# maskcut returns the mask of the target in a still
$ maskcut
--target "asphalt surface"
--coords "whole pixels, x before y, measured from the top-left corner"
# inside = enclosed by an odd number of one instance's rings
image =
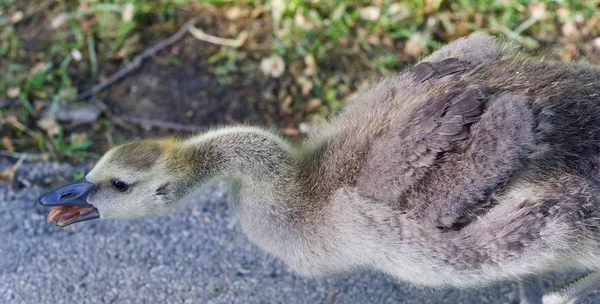
[[[363,272],[316,279],[307,279],[294,274],[280,262],[269,257],[247,240],[228,211],[226,190],[222,185],[218,185],[191,203],[165,216],[133,220],[99,220],[80,223],[61,229],[45,222],[48,209],[37,204],[38,196],[51,188],[74,179],[73,175],[88,167],[51,163],[25,163],[19,167],[17,180],[11,184],[0,184],[0,303],[519,303],[519,292],[516,283],[505,283],[478,290],[421,290],[377,273]],[[13,160],[0,159],[0,170],[13,165]],[[596,297],[589,302],[600,303],[600,298]]]

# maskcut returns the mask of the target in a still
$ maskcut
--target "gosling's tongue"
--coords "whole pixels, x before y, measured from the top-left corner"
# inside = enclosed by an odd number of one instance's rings
[[[83,179],[52,191],[39,197],[39,203],[44,206],[52,207],[47,218],[47,222],[55,222],[56,226],[63,227],[67,226],[71,224],[89,220],[100,218],[99,212],[92,205],[87,202],[87,198],[90,192],[94,189],[95,185],[87,180]]]
[[[58,206],[51,208],[47,218],[47,223],[53,222],[56,220],[60,219],[65,222],[70,220],[76,217],[93,211],[93,208],[88,208],[77,206]]]

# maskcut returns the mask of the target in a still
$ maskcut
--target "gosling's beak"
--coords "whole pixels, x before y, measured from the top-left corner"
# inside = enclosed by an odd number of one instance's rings
[[[48,216],[48,222],[56,221],[56,225],[60,227],[64,227],[74,223],[85,221],[93,219],[99,218],[99,214],[96,208],[87,202],[88,195],[94,187],[94,184],[84,179],[82,179],[62,187],[43,195],[39,199],[39,203],[44,206],[48,206],[53,207]]]

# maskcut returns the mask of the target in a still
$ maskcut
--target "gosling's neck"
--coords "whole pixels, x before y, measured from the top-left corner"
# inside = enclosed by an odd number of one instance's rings
[[[211,180],[218,179],[226,179],[236,186],[235,192],[252,193],[275,199],[281,196],[293,197],[297,187],[298,170],[297,161],[297,152],[288,142],[273,134],[258,128],[246,127],[234,127],[217,130],[183,141],[180,146],[179,155],[186,167],[181,169],[189,175],[191,181],[186,187],[197,188]]]

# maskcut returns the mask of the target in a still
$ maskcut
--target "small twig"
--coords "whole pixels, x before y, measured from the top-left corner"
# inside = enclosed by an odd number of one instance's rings
[[[28,156],[27,154],[22,154],[21,157],[20,156],[18,160],[13,167],[14,170],[16,170],[21,166],[24,161]]]
[[[152,127],[156,127],[178,131],[193,132],[204,132],[210,129],[207,127],[201,126],[187,125],[170,122],[156,120],[152,119],[148,119],[140,117],[126,116],[119,116],[119,118],[130,123],[140,125],[144,125]]]
[[[236,39],[228,39],[210,35],[199,29],[194,26],[189,27],[189,32],[196,38],[203,41],[218,45],[227,46],[237,48],[243,45],[248,36],[247,32],[244,31],[239,34]]]
[[[16,25],[21,22],[26,20],[35,14],[45,9],[51,4],[55,1],[48,0],[46,1],[40,2],[38,6],[33,5],[29,5],[26,11],[21,15],[20,19],[13,22],[11,24]],[[36,2],[31,2],[34,3]]]
[[[539,19],[534,17],[531,17],[522,23],[515,29],[514,30],[515,33],[520,35],[521,33],[527,29],[532,26],[539,21]]]
[[[6,122],[28,135],[32,138],[36,140],[43,140],[43,135],[38,132],[33,130],[29,128],[25,125],[17,120],[15,116],[9,116],[6,120]]]
[[[174,34],[168,38],[161,41],[143,52],[137,56],[128,64],[110,77],[77,96],[76,100],[80,100],[85,99],[95,94],[109,86],[126,75],[140,67],[142,62],[146,59],[153,56],[158,52],[168,47],[181,39],[189,29],[201,19],[201,16],[196,16],[188,21]]]
[[[509,28],[505,26],[501,26],[500,29],[502,33],[503,34],[508,38],[517,42],[529,48],[533,49],[539,47],[539,44],[535,39],[521,35],[519,32],[514,31]]]
[[[45,160],[50,158],[50,154],[46,153],[37,154],[31,153],[22,153],[12,152],[4,150],[0,150],[0,156],[8,157],[10,158],[21,159],[25,160],[25,158],[29,160]]]
[[[96,160],[100,159],[102,155],[97,153],[92,152],[80,151],[73,151],[66,154],[71,157],[79,157]]]

